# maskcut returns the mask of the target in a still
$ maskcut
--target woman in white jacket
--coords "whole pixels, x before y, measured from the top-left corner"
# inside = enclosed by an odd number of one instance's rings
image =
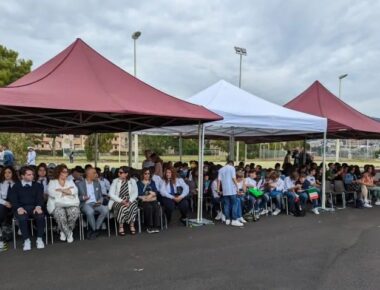
[[[48,187],[48,196],[47,208],[48,212],[54,216],[60,230],[60,241],[67,241],[69,243],[73,243],[73,230],[74,230],[76,221],[80,214],[78,193],[78,189],[72,180],[68,180],[68,168],[62,164],[56,167],[54,173],[54,179],[49,182]]]
[[[138,209],[138,204],[137,200],[138,194],[138,190],[136,181],[132,178],[130,178],[130,173],[128,167],[123,166],[118,169],[118,175],[119,177],[112,182],[109,193],[110,201],[108,205],[110,210],[113,210],[115,218],[119,224],[119,234],[123,236],[125,235],[124,228],[124,223],[128,224],[132,235],[136,234],[136,230],[134,224]]]

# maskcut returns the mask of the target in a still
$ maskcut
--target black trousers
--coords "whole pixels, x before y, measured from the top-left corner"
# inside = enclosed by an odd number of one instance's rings
[[[9,224],[11,220],[12,215],[11,217],[12,212],[11,209],[8,208],[1,204],[0,205],[0,226],[4,223],[5,223]]]
[[[35,207],[36,206],[25,206],[23,207],[27,213],[22,215],[19,215],[16,210],[15,214],[15,218],[18,220],[23,239],[25,240],[30,238],[29,227],[28,228],[30,218],[33,218],[37,228],[37,236],[38,238],[42,238],[44,234],[45,224],[45,217],[43,213],[41,214],[34,214],[33,211]]]
[[[161,200],[162,205],[164,208],[168,223],[170,223],[172,215],[172,213],[174,210],[176,206],[177,206],[180,211],[182,219],[187,217],[187,215],[189,208],[189,202],[186,198],[182,199],[179,203],[176,203],[173,199],[165,198],[167,197],[162,197]]]
[[[157,201],[152,201],[150,202],[142,202],[142,206],[144,215],[144,225],[148,228],[158,228],[160,225],[160,213],[159,206]]]

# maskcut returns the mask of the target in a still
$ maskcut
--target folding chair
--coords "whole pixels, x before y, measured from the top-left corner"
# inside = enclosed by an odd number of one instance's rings
[[[331,193],[331,196],[335,198],[335,202],[337,205],[337,196],[340,195],[342,196],[342,208],[340,209],[344,209],[346,208],[346,204],[345,189],[344,184],[342,180],[335,180],[334,183],[334,189]]]
[[[51,243],[54,244],[54,233],[53,229],[54,221],[54,217],[50,215],[49,214],[48,220],[49,218],[50,229],[50,233]],[[79,231],[79,239],[80,241],[84,239],[83,236],[83,225],[82,223],[83,221],[80,216],[78,219]]]
[[[84,240],[84,227],[85,221],[84,216],[85,216],[81,211],[79,219],[80,219],[81,234],[80,235],[81,240]],[[110,212],[108,212],[107,217],[107,223],[108,237],[112,236],[111,235],[110,230]],[[86,220],[86,227],[88,230],[89,225],[87,219]],[[95,213],[96,216],[99,214]]]

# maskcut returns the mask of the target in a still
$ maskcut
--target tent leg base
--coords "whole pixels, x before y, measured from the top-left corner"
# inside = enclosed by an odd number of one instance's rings
[[[208,225],[214,225],[214,222],[210,220],[203,218],[199,220],[197,219],[189,219],[188,222],[188,226],[190,227],[194,227]]]

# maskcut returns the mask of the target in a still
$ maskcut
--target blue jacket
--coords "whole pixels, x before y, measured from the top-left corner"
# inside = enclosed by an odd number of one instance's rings
[[[150,187],[150,190],[148,191],[152,191],[154,192],[158,195],[159,192],[158,191],[154,181],[152,179],[151,182],[145,187],[145,184],[143,182],[139,181],[137,183],[138,191],[138,195],[140,196],[144,196],[147,189],[148,188]],[[143,189],[145,188],[145,190]]]

